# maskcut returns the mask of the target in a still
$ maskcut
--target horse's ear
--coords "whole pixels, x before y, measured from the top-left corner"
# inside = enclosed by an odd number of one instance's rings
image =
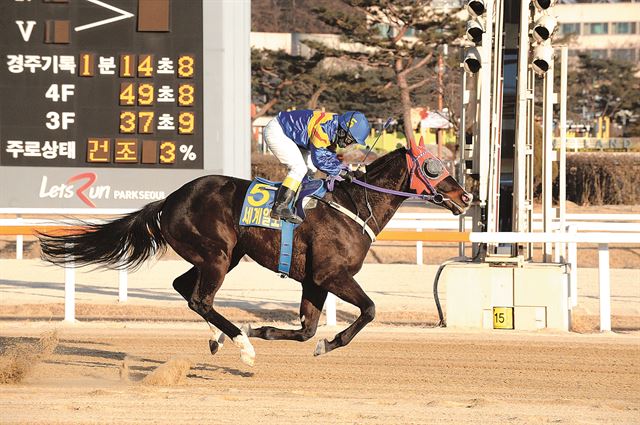
[[[420,147],[424,147],[425,146],[424,143],[423,136],[420,137],[419,145]]]

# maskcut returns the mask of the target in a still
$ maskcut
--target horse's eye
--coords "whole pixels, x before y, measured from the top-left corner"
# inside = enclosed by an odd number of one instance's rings
[[[444,167],[442,163],[438,159],[434,158],[427,158],[424,162],[422,166],[423,170],[428,177],[433,179],[437,178],[443,173]]]

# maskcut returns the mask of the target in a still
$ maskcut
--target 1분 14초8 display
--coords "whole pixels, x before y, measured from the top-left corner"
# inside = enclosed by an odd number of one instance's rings
[[[34,0],[30,1],[6,0],[0,6],[0,49],[2,61],[0,68],[0,165],[11,166],[124,167],[135,168],[203,168],[203,136],[202,1],[152,0]]]

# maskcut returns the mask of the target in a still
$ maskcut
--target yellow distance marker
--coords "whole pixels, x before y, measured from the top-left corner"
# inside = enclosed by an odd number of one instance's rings
[[[493,307],[493,329],[514,329],[513,320],[513,307]]]

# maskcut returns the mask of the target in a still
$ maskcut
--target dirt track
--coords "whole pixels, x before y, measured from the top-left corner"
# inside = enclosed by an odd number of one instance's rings
[[[53,355],[35,367],[23,383],[0,386],[0,423],[5,424],[129,424],[153,423],[316,424],[338,423],[377,424],[406,424],[443,422],[459,424],[499,423],[520,424],[543,423],[595,423],[640,424],[640,334],[572,334],[493,332],[467,333],[441,329],[370,327],[348,347],[314,359],[312,352],[317,338],[306,343],[253,340],[257,352],[256,367],[250,368],[240,363],[238,349],[228,342],[214,358],[208,353],[207,340],[210,334],[203,324],[183,323],[159,324],[87,323],[59,328],[59,344]],[[162,363],[175,356],[185,357],[193,364],[183,384],[152,388],[139,382]],[[55,325],[20,322],[4,323],[0,328],[0,346],[30,341]],[[129,382],[120,377],[120,369],[126,356],[129,364]],[[334,331],[324,328],[317,337],[329,336]]]

